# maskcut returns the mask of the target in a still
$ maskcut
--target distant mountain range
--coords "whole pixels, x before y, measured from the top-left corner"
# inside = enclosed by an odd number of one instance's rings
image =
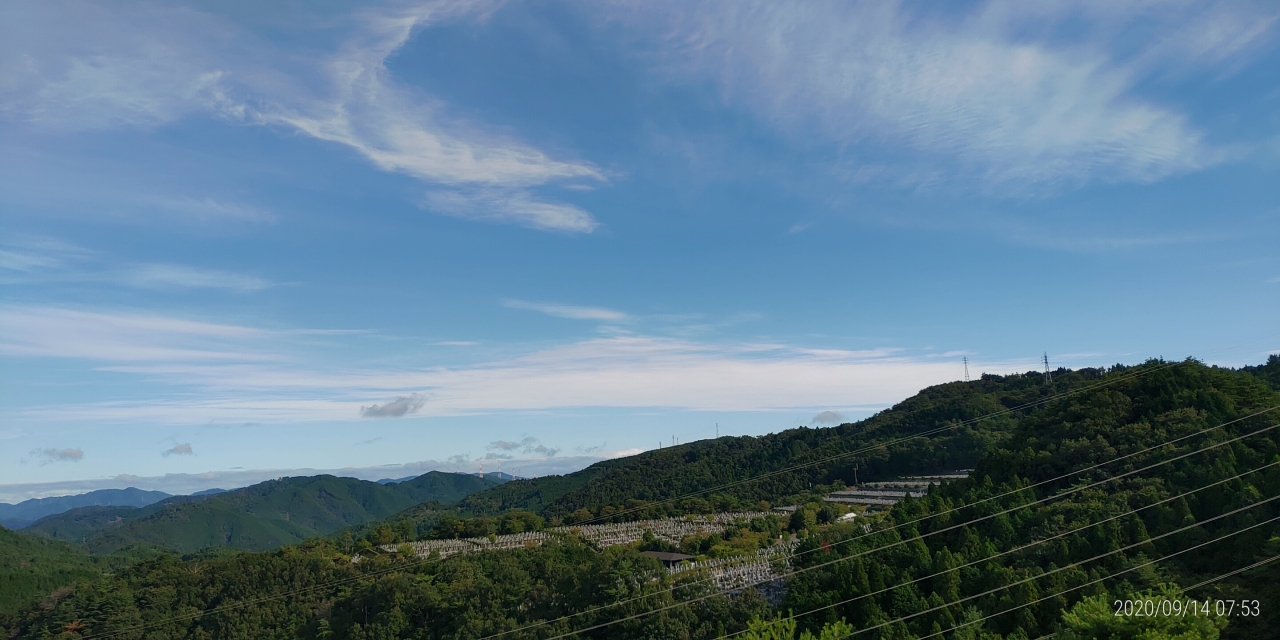
[[[524,479],[526,478],[498,471],[486,473],[482,476],[485,478],[497,479],[505,481]],[[407,476],[405,477],[396,479],[386,478],[375,481],[383,485],[400,483],[420,476]],[[477,474],[469,473],[460,475],[479,475]]]
[[[421,476],[387,484],[329,475],[283,478],[240,489],[204,495],[172,496],[143,507],[112,505],[85,506],[40,519],[24,529],[23,533],[76,543],[94,553],[109,553],[135,545],[187,552],[216,547],[263,551],[383,518],[422,503],[445,505],[455,503],[472,493],[497,486],[505,481],[496,478],[434,471]]]
[[[15,504],[0,503],[0,526],[10,529],[21,529],[47,516],[63,513],[76,508],[99,506],[110,506],[145,507],[170,497],[168,493],[157,491],[148,491],[130,487],[123,489],[110,489],[98,490],[78,495],[31,499]]]

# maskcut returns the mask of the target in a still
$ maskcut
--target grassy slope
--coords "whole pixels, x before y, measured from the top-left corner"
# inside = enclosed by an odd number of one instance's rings
[[[29,533],[82,544],[94,553],[110,553],[128,546],[142,544],[186,552],[212,547],[258,550],[271,549],[350,526],[383,518],[426,500],[443,498],[454,501],[467,493],[493,485],[499,481],[463,475],[436,472],[402,483],[390,485],[326,475],[275,480],[193,501],[175,499],[140,509],[117,507],[90,507],[43,519],[28,528]]]

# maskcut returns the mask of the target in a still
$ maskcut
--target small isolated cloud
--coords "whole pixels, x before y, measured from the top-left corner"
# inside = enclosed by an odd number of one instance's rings
[[[838,424],[844,422],[844,416],[837,412],[828,410],[820,413],[813,417],[812,422],[822,424]]]
[[[456,465],[465,463],[470,461],[470,457],[469,454],[456,454],[447,458],[446,462],[451,463]]]
[[[531,437],[525,437],[520,442],[515,442],[499,440],[490,443],[486,448],[507,452],[518,451],[524,454],[536,454],[543,457],[553,457],[562,450],[558,448],[551,448],[541,444],[537,438]]]
[[[491,452],[485,455],[483,459],[486,460],[509,460],[515,457],[511,455]]]
[[[579,453],[588,454],[592,454],[601,452],[605,450],[607,446],[607,441],[599,445],[584,447],[577,447],[576,449]]]
[[[480,343],[473,341],[441,341],[441,342],[434,343],[438,346],[474,346]]]
[[[83,457],[83,451],[79,448],[65,448],[61,449],[51,448],[34,449],[29,454],[41,460],[41,466],[57,462],[79,462]]]
[[[356,443],[357,446],[366,445],[370,445],[374,444],[383,440],[382,436],[373,438]]]
[[[187,456],[194,455],[193,449],[189,443],[181,443],[163,452],[161,456],[168,457],[174,455],[183,455]]]
[[[16,428],[0,429],[0,440],[7,440],[20,438],[28,435],[23,430]]]
[[[360,410],[362,417],[370,418],[399,417],[418,411],[425,403],[425,399],[422,395],[415,393],[408,396],[400,396],[389,402],[382,404],[376,404],[368,406],[362,406]]]
[[[544,457],[553,457],[559,453],[561,449],[557,448],[550,448],[540,444],[528,452],[535,453]]]
[[[502,303],[509,308],[535,311],[555,317],[570,319],[616,321],[627,319],[627,314],[617,311],[603,308],[569,305],[529,302],[516,300],[509,300]]]

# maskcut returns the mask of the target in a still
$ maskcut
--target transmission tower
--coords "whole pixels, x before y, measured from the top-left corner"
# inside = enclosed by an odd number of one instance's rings
[[[967,356],[963,357],[964,365],[964,380],[967,384],[970,380],[969,372],[967,364]]]
[[[1049,364],[1047,357],[1047,352],[1045,352],[1043,356],[1044,370],[1047,384],[1052,382],[1052,375],[1050,371]]]

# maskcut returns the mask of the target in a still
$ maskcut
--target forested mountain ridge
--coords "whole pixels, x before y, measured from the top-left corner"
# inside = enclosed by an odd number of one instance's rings
[[[122,507],[87,507],[39,520],[25,531],[32,534],[77,543],[95,553],[110,553],[130,545],[143,544],[187,553],[213,546],[263,551],[329,533],[344,527],[380,519],[427,500],[454,501],[472,492],[497,485],[500,481],[462,474],[431,472],[413,479],[391,485],[327,475],[283,478],[232,491],[196,497],[178,496],[141,509]]]
[[[1169,554],[1276,518],[1280,507],[1262,500],[1280,494],[1280,466],[1234,479],[1280,457],[1280,410],[1244,418],[1280,404],[1280,395],[1254,375],[1189,363],[1158,367],[1047,403],[1004,424],[992,446],[976,458],[971,479],[937,488],[921,500],[906,499],[884,515],[860,517],[858,524],[818,524],[807,518],[792,519],[800,544],[783,603],[775,609],[749,591],[734,599],[673,579],[631,546],[596,551],[571,535],[535,548],[410,561],[370,552],[367,539],[362,563],[351,563],[352,546],[323,538],[264,554],[244,553],[183,562],[162,558],[78,586],[60,598],[29,605],[0,623],[19,638],[118,632],[144,625],[153,637],[478,638],[532,624],[543,626],[507,634],[506,638],[544,638],[629,616],[635,619],[579,634],[584,638],[716,637],[745,629],[748,621],[791,612],[804,630],[844,618],[859,628],[887,625],[859,637],[906,640],[992,616],[954,637],[1017,640],[1058,632],[1064,637],[1171,637],[1194,639],[1229,638],[1273,637],[1280,626],[1280,562],[1197,591],[1189,596],[1262,600],[1260,619],[1164,620],[1178,629],[1153,634],[1146,621],[1113,617],[1106,605],[1113,599],[1156,593],[1181,598],[1181,588],[1280,553],[1280,531],[1273,522],[1178,557]],[[1166,461],[1128,479],[1055,498],[1058,492]],[[1031,484],[1084,468],[1089,473],[1030,488]],[[1152,539],[1198,523],[1209,523],[1176,536]],[[696,596],[702,601],[645,615]],[[1251,509],[1225,519],[1214,519],[1234,509]],[[1163,557],[1152,569],[1128,570]],[[1062,533],[1051,545],[1036,542]],[[1113,464],[1115,457],[1145,451]],[[802,503],[802,512],[821,506]]]
[[[1098,369],[1058,370],[1049,383],[1041,373],[987,377],[970,383],[956,382],[931,387],[866,420],[830,428],[798,428],[758,437],[724,437],[645,452],[635,456],[601,462],[576,473],[515,481],[467,497],[457,507],[465,514],[489,515],[508,509],[527,509],[549,518],[568,518],[579,509],[590,510],[595,518],[634,509],[632,519],[670,513],[755,506],[761,500],[772,501],[804,491],[809,485],[853,484],[856,478],[865,481],[911,474],[973,467],[981,455],[1006,437],[1018,419],[1043,409],[1036,402],[1102,381],[1104,377],[1134,375],[1141,368],[1117,367],[1107,374]],[[784,472],[672,503],[656,503],[780,470]],[[882,447],[874,446],[953,424],[955,429]],[[1143,366],[1158,367],[1169,364],[1152,363]]]
[[[123,489],[110,489],[98,490],[76,495],[32,499],[13,504],[0,503],[0,525],[10,529],[21,528],[47,516],[59,514],[76,508],[92,506],[120,506],[143,507],[170,497],[170,494],[158,491],[148,491],[131,487]]]

